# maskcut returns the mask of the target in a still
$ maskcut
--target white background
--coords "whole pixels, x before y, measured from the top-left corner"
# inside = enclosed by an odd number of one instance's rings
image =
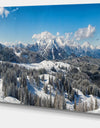
[[[0,103],[0,128],[88,128],[99,128],[100,126],[100,116],[96,115],[92,115],[76,113],[60,111],[57,111],[49,109],[44,109],[33,107],[21,106],[17,105],[4,104]],[[43,4],[41,5],[47,4],[45,5],[52,4],[72,4],[79,3],[77,4],[87,3],[100,3],[100,0],[63,0],[0,0],[0,6],[7,6],[32,5],[38,5]],[[81,1],[81,3],[79,2]]]
[[[0,128],[99,128],[100,126],[100,116],[96,115],[95,116],[90,114],[89,115],[87,114],[76,113],[61,111],[56,111],[51,109],[47,109],[41,108],[31,107],[16,105],[4,104],[0,103]]]

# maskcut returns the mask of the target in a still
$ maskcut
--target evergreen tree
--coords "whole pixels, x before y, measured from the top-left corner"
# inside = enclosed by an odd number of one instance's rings
[[[74,109],[76,112],[76,97],[74,100]]]
[[[98,109],[98,106],[97,99],[95,99],[95,109]]]
[[[90,108],[90,112],[91,111],[94,109],[93,105],[93,101],[91,96]]]
[[[54,100],[54,108],[58,109],[59,105],[58,104],[58,99],[57,90],[56,93]]]
[[[52,98],[51,89],[51,85],[50,87],[50,106],[52,109]]]

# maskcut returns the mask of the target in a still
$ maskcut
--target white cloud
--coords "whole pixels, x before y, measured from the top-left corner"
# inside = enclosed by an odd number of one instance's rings
[[[0,15],[3,19],[5,17],[6,19],[11,12],[12,12],[12,13],[18,10],[20,8],[16,8],[11,11],[9,11],[3,7],[0,7]]]
[[[65,33],[65,36],[60,36],[59,32],[58,31],[56,35],[52,35],[50,32],[44,31],[46,32],[42,32],[39,34],[34,34],[32,37],[33,40],[39,43],[39,42],[43,42],[41,43],[45,44],[45,42],[50,42],[51,40],[55,40],[56,42],[60,42],[58,43],[62,45],[60,46],[67,45],[65,44],[72,46],[76,46],[76,44],[79,48],[78,42],[76,41],[88,38],[93,36],[93,35],[95,31],[96,30],[94,26],[88,25],[88,27],[86,28],[82,28],[78,29],[75,33],[71,32],[69,33]]]
[[[92,37],[96,29],[94,29],[96,28],[90,25],[89,24],[87,28],[83,28],[77,29],[79,30],[75,32],[74,36],[76,40],[86,39],[87,38]]]
[[[56,37],[49,32],[45,31],[46,32],[43,32],[39,34],[34,34],[32,37],[32,39],[41,40],[50,39],[54,39]]]
[[[3,7],[0,7],[0,15],[2,18],[6,17],[7,19],[7,17],[10,13],[8,10]]]
[[[1,15],[3,19],[4,8],[0,7],[0,17]]]
[[[10,12],[7,10],[5,10],[5,17],[7,17],[8,16]]]
[[[20,9],[18,8],[16,8],[11,11],[14,12]]]
[[[60,34],[58,31],[56,35],[59,36]]]
[[[70,33],[65,33],[65,37],[68,41],[69,40],[72,34],[72,32]]]

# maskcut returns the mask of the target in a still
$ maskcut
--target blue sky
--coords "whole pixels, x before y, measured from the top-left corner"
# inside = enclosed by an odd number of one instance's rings
[[[32,42],[32,35],[40,33],[44,31],[47,31],[53,34],[54,36],[58,32],[61,34],[59,35],[63,35],[66,33],[73,33],[73,38],[75,35],[75,31],[77,35],[78,34],[79,34],[79,30],[80,28],[84,35],[84,31],[87,32],[89,24],[91,27],[91,31],[92,29],[94,30],[92,33],[89,33],[88,37],[86,34],[82,37],[82,35],[79,35],[76,36],[78,42],[81,43],[85,41],[90,41],[88,42],[94,45],[99,45],[100,39],[100,4],[93,4],[89,5],[87,4],[85,5],[65,5],[51,6],[47,6],[19,7],[8,7],[1,9],[0,16],[0,42],[14,42],[18,41],[27,42]],[[95,31],[94,29],[93,28],[95,28]]]

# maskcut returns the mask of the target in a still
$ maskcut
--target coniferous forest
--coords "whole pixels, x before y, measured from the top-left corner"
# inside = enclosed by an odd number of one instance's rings
[[[4,97],[13,97],[20,101],[20,104],[36,106],[52,108],[59,109],[63,110],[61,109],[76,111],[84,112],[91,111],[95,109],[98,109],[99,105],[100,91],[99,85],[100,87],[100,79],[99,60],[94,59],[90,58],[84,58],[86,57],[82,58],[69,59],[61,63],[67,64],[67,68],[62,65],[58,65],[59,62],[55,61],[53,61],[57,67],[52,66],[49,70],[45,68],[36,69],[28,68],[22,65],[14,63],[6,62],[1,62],[0,65],[0,79],[2,79],[3,80],[2,85],[2,90],[4,93]],[[93,64],[90,64],[86,62],[88,60],[92,62],[96,61],[98,62],[98,66]],[[87,97],[86,100],[81,97],[82,94],[85,97]],[[46,61],[47,65],[49,65],[50,61]],[[76,61],[76,63],[72,63],[72,61]],[[68,62],[70,66],[69,68],[68,66]],[[77,69],[76,64],[77,63],[78,67]],[[89,103],[88,101],[89,98]]]

